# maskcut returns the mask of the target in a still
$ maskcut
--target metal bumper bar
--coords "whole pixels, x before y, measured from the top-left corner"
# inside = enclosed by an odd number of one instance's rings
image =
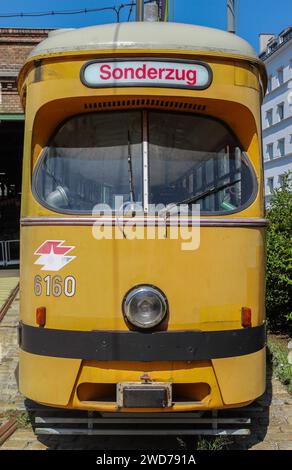
[[[264,348],[266,341],[266,332],[264,324],[258,326],[233,330],[211,331],[194,331],[190,330],[180,331],[165,331],[148,333],[128,331],[82,331],[41,328],[25,324],[20,322],[19,329],[20,335],[20,347],[25,351],[32,354],[47,356],[88,360],[107,361],[194,361],[215,359],[246,355],[256,352]]]
[[[220,412],[216,410],[209,412],[177,413],[104,413],[84,412],[84,416],[67,416],[35,416],[35,434],[40,435],[85,435],[89,436],[100,435],[106,436],[113,435],[173,435],[177,436],[182,435],[208,435],[212,436],[229,435],[249,435],[250,431],[249,426],[252,420],[248,417],[234,417],[235,410],[222,411],[223,417],[219,416]],[[228,413],[230,417],[225,416]]]

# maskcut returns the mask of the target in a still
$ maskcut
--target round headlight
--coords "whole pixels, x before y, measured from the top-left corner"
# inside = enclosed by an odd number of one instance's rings
[[[154,287],[145,285],[146,286],[138,286],[127,293],[124,299],[123,306],[124,314],[127,320],[133,325],[140,328],[151,328],[157,326],[164,318],[167,312],[167,303],[166,298],[161,291]]]

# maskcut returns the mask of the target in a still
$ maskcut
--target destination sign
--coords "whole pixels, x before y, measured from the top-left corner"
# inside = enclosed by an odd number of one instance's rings
[[[157,61],[146,59],[142,60],[103,61],[94,61],[86,63],[81,70],[81,80],[86,86],[93,87],[113,87],[130,86],[161,87],[179,87],[193,89],[205,89],[211,84],[212,78],[212,73],[210,67],[206,64],[198,62],[168,61]]]

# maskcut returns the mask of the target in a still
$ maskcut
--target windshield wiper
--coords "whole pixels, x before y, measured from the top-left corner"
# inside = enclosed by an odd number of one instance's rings
[[[135,202],[134,188],[133,185],[133,178],[132,161],[131,144],[130,135],[130,131],[128,131],[128,176],[129,184],[130,196],[130,200],[131,202]]]
[[[196,195],[183,201],[176,203],[176,205],[189,204],[195,202],[200,199],[216,192],[227,188],[241,181],[241,179],[238,179],[232,182],[226,183],[223,185],[216,187],[211,188],[202,193],[198,195]]]
[[[237,179],[237,180],[225,184],[220,186],[211,188],[200,194],[184,200],[183,201],[171,203],[169,208],[167,207],[158,212],[160,216],[163,213],[171,215],[170,214],[170,210],[181,205],[188,205],[195,202],[200,199],[214,193],[223,189],[225,189],[241,181],[241,179]]]

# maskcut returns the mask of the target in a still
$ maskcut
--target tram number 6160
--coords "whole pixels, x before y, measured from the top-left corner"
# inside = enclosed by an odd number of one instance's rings
[[[34,279],[34,292],[36,296],[41,296],[44,291],[46,296],[51,296],[58,297],[63,294],[68,297],[74,296],[76,291],[76,279],[72,276],[68,276],[63,279],[62,277],[58,275],[54,276],[48,275],[43,278],[39,275],[36,275]]]

